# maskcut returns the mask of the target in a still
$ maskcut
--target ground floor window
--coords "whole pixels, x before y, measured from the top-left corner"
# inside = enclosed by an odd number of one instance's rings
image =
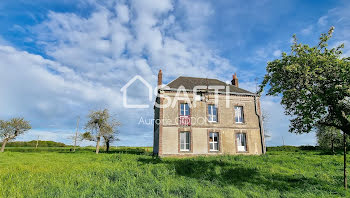
[[[219,151],[219,133],[217,132],[210,132],[209,135],[209,150],[212,151]]]
[[[237,150],[239,152],[243,152],[247,151],[246,136],[246,134],[244,133],[238,133],[236,134]]]
[[[180,132],[180,151],[190,151],[190,132]]]

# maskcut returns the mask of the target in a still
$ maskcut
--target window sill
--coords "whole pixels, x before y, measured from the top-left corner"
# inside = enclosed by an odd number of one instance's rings
[[[177,153],[192,153],[191,149],[190,151],[180,151]]]
[[[242,122],[236,122],[233,124],[242,125],[246,125],[246,123],[244,122],[240,123]]]
[[[250,153],[247,151],[236,151],[236,153]]]

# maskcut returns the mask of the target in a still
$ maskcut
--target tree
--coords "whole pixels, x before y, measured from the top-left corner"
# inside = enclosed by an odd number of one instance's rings
[[[335,149],[337,148],[341,148],[342,146],[343,138],[340,130],[333,127],[324,126],[320,125],[322,126],[317,126],[316,134],[318,145],[323,149],[327,150],[331,150],[334,155],[335,153]]]
[[[294,40],[290,54],[283,52],[281,58],[268,63],[266,68],[267,72],[258,92],[262,93],[263,89],[268,86],[267,95],[275,96],[282,94],[281,104],[285,107],[285,114],[293,116],[290,125],[290,132],[301,133],[308,133],[314,128],[319,125],[334,127],[343,131],[345,141],[345,134],[350,135],[350,57],[341,57],[344,44],[328,50],[328,42],[332,35],[335,27],[331,27],[327,34],[321,34],[319,44],[311,48],[309,45],[298,43],[296,36],[293,36]],[[344,186],[347,187],[346,181],[346,143],[344,140]]]
[[[17,136],[22,134],[27,131],[31,129],[31,126],[29,122],[24,120],[24,118],[13,118],[7,121],[0,120],[0,136],[2,139],[2,143],[1,152],[4,152],[5,147],[7,143],[8,142],[15,139]]]
[[[262,116],[263,126],[265,137],[266,138],[270,138],[271,136],[269,125],[270,125],[270,117],[271,117],[269,113],[263,108],[261,108]]]
[[[110,143],[114,142],[115,141],[119,141],[119,138],[116,137],[116,133],[111,133],[113,134],[109,134],[103,135],[104,141],[106,146],[106,150],[104,151],[109,152],[110,147]]]
[[[104,110],[91,111],[89,115],[88,116],[89,120],[85,126],[85,127],[88,131],[82,134],[82,138],[91,141],[96,141],[96,154],[98,154],[101,140],[101,138],[105,138],[106,146],[108,141],[108,150],[109,148],[109,143],[115,140],[117,140],[116,136],[118,133],[117,127],[120,126],[120,122],[119,122],[112,118],[111,117],[108,110],[104,108]]]
[[[74,147],[73,152],[77,151],[76,150],[77,142],[79,127],[79,123],[80,117],[78,116],[77,122],[77,126],[75,135],[74,140]]]

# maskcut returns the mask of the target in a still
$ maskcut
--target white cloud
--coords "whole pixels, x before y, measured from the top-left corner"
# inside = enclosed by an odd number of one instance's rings
[[[44,58],[38,55],[31,54],[27,52],[17,50],[9,46],[0,46],[0,67],[2,72],[0,75],[0,88],[4,97],[1,97],[0,107],[3,111],[2,116],[24,116],[30,119],[36,127],[44,127],[51,122],[56,122],[56,120],[66,120],[57,122],[63,125],[73,114],[68,113],[77,111],[85,105],[90,104],[97,106],[104,105],[116,108],[121,93],[101,84],[85,80],[78,74],[71,69],[56,62]]]
[[[129,8],[125,5],[121,4],[117,4],[119,5],[116,5],[116,12],[118,16],[118,18],[122,23],[126,23],[129,22],[130,18],[129,13]]]
[[[323,16],[319,18],[317,23],[322,26],[325,26],[327,24],[327,20],[328,16]]]
[[[239,82],[239,87],[249,91],[253,93],[256,93],[258,89],[258,82],[253,82],[247,81],[245,82]]]
[[[152,126],[137,126],[140,115],[152,117],[152,108],[145,110],[125,110],[122,106],[120,88],[136,74],[141,75],[152,84],[156,84],[156,74],[161,67],[166,82],[180,75],[212,77],[233,73],[235,69],[228,60],[216,54],[216,50],[209,47],[202,41],[202,37],[198,34],[205,29],[205,17],[209,17],[212,12],[209,4],[201,2],[192,2],[190,7],[186,1],[175,2],[168,0],[151,1],[131,1],[126,4],[122,1],[89,1],[89,6],[93,7],[92,12],[85,16],[69,13],[48,12],[46,20],[30,29],[35,36],[33,40],[38,46],[43,48],[48,58],[22,51],[7,45],[0,45],[0,87],[2,91],[2,96],[0,100],[0,117],[4,119],[14,116],[23,116],[31,121],[34,128],[28,135],[35,135],[34,131],[41,129],[53,140],[58,137],[50,135],[56,131],[48,126],[55,126],[61,130],[66,131],[75,127],[76,116],[81,115],[83,124],[86,115],[90,109],[109,107],[123,124],[121,131],[121,145],[136,145],[141,142],[146,145],[152,144]],[[183,10],[189,21],[179,21],[174,14],[174,6]],[[137,102],[141,96],[137,94],[130,99]],[[138,139],[141,133],[145,138]]]
[[[156,74],[159,68],[163,69],[165,76],[173,78],[184,73],[188,75],[198,75],[200,69],[202,75],[209,76],[224,74],[226,69],[231,71],[235,69],[228,60],[216,55],[215,51],[206,46],[200,39],[200,33],[205,27],[203,19],[211,13],[210,5],[200,2],[191,2],[192,7],[189,6],[187,1],[179,1],[180,6],[188,17],[186,28],[178,22],[172,13],[174,8],[173,1],[153,1],[155,2],[132,1],[127,5],[117,3],[115,11],[95,2],[96,9],[88,18],[68,13],[60,13],[50,12],[46,21],[34,28],[38,36],[38,43],[43,45],[49,55],[59,62],[79,70],[83,76],[95,81],[113,82],[118,81],[126,81],[125,77],[135,73],[145,77],[152,73]],[[137,60],[143,59],[146,64],[141,68],[136,65]],[[209,72],[212,65],[216,65],[216,72]],[[104,74],[118,71],[114,77]]]
[[[282,53],[281,50],[276,50],[273,52],[273,56],[278,57],[279,55],[280,57]]]
[[[248,62],[256,64],[260,64],[262,63],[267,64],[265,63],[274,59],[279,56],[281,56],[280,43],[279,41],[274,41],[276,42],[272,42],[263,47],[257,48],[253,53],[253,55],[249,56]]]
[[[301,30],[301,33],[304,35],[310,35],[308,34],[312,33],[313,29],[313,27],[314,26],[310,25],[304,29]]]
[[[325,32],[329,30],[323,28],[329,28],[332,26],[336,27],[334,32],[333,37],[330,41],[330,46],[335,46],[341,43],[345,43],[345,47],[343,51],[343,57],[349,57],[350,55],[350,44],[349,46],[348,42],[350,39],[350,15],[349,8],[350,10],[350,5],[349,1],[343,1],[340,5],[334,8],[329,10],[326,15],[320,17],[317,23],[321,26],[326,26],[322,28],[322,32]]]
[[[0,36],[0,45],[9,45],[10,43],[4,39]]]

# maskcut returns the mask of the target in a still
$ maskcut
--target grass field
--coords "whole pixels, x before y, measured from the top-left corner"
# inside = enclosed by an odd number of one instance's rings
[[[0,154],[0,197],[154,197],[158,196],[165,197],[350,197],[349,193],[344,191],[342,185],[342,155],[324,155],[316,151],[296,151],[292,152],[280,151],[271,151],[262,156],[226,156],[173,159],[169,158],[161,159],[154,159],[142,148],[122,148],[109,153],[94,154],[92,149],[80,149],[75,153],[71,153],[68,148],[40,148],[36,149],[30,148],[9,148],[6,152]]]

